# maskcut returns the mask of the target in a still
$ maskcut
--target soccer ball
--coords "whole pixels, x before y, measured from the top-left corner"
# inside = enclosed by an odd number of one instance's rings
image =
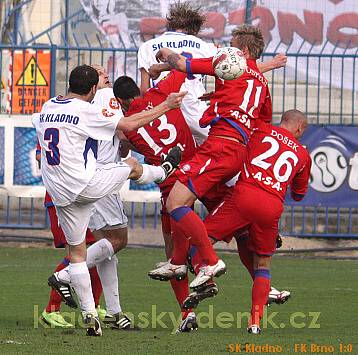
[[[237,79],[239,77],[245,72],[247,66],[245,57],[240,49],[233,47],[225,47],[219,49],[214,57],[212,62],[215,73],[220,79],[229,80]]]

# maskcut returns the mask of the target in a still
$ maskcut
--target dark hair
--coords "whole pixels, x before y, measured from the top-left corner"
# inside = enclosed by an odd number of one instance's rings
[[[140,90],[137,85],[132,78],[131,78],[127,76],[120,76],[114,83],[113,88],[114,96],[121,99],[126,100],[140,96]]]
[[[83,95],[88,94],[93,86],[98,84],[99,78],[98,74],[96,70],[90,66],[86,65],[82,65],[76,67],[71,71],[69,79],[69,91],[76,94]]]
[[[239,38],[239,49],[243,50],[247,47],[251,57],[258,59],[261,55],[265,46],[263,36],[260,29],[254,26],[245,24],[240,26],[236,28],[232,31],[232,36]]]
[[[202,14],[200,7],[194,8],[187,2],[179,2],[181,1],[175,3],[170,6],[169,13],[166,18],[167,20],[167,26],[168,30],[176,30],[181,29],[187,34],[192,35],[196,35],[200,30],[202,26],[206,19],[206,16]]]

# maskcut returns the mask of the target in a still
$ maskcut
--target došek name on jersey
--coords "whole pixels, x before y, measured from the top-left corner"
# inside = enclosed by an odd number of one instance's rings
[[[79,117],[77,116],[66,114],[40,114],[40,123],[49,122],[63,122],[71,124],[77,125],[79,121]]]

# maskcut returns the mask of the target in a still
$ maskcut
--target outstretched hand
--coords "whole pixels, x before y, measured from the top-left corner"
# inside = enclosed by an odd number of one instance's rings
[[[169,108],[174,109],[179,108],[184,97],[187,93],[187,91],[181,91],[183,92],[176,93],[172,93],[167,97],[166,102]]]
[[[283,53],[279,53],[273,58],[273,62],[276,69],[282,67],[286,66],[287,62],[287,56],[284,54]]]

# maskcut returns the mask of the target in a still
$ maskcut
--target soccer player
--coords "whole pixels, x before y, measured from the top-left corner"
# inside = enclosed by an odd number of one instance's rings
[[[87,249],[87,258],[86,260],[88,268],[96,266],[103,285],[103,291],[106,304],[107,312],[103,320],[105,324],[114,329],[127,330],[135,329],[131,325],[131,321],[122,311],[118,290],[119,282],[118,284],[117,266],[118,260],[115,254],[122,249],[126,247],[128,238],[127,221],[128,221],[123,209],[123,205],[118,192],[117,193],[105,196],[95,202],[89,224],[89,227],[96,239],[94,244]],[[99,76],[98,89],[94,98],[93,103],[105,108],[110,112],[121,115],[120,105],[114,97],[112,87],[108,75],[103,67],[95,65],[91,66],[97,70]],[[107,164],[120,162],[121,156],[120,141],[116,134],[111,141],[99,141],[98,145],[97,168],[101,168]],[[63,283],[69,283],[68,267],[54,274],[50,279],[50,283],[54,282],[55,287],[58,280]],[[71,297],[72,304],[75,303]]]
[[[171,223],[174,248],[172,260],[165,268],[175,270],[177,266],[184,268],[190,238],[190,244],[196,247],[200,255],[207,265],[190,284],[191,288],[199,287],[207,281],[206,276],[219,276],[226,272],[226,267],[223,261],[218,258],[208,238],[207,232],[203,223],[199,217],[190,207],[197,198],[201,199],[213,189],[233,178],[241,169],[246,153],[246,147],[256,120],[261,120],[270,122],[272,118],[272,105],[267,81],[258,68],[255,61],[261,56],[264,46],[263,37],[259,29],[250,25],[244,25],[234,29],[232,35],[231,46],[241,49],[247,61],[247,68],[244,74],[236,80],[225,81],[215,77],[215,92],[210,99],[210,106],[199,121],[201,126],[211,126],[208,139],[200,146],[195,156],[183,165],[177,173],[178,179],[170,193],[167,202],[167,209],[171,216]],[[188,74],[197,73],[215,76],[211,58],[196,59],[188,60],[184,57],[164,47],[158,53],[158,58],[167,63],[172,67]]]
[[[96,162],[98,150],[98,140],[112,140],[116,130],[127,131],[137,129],[168,111],[179,106],[185,93],[171,94],[166,101],[151,110],[126,117],[121,117],[99,106],[90,104],[96,94],[98,81],[98,74],[95,69],[86,65],[76,67],[71,73],[69,80],[69,93],[64,97],[56,97],[51,99],[44,104],[41,113],[33,115],[32,121],[36,130],[41,149],[41,164],[43,181],[55,204],[60,224],[64,232],[69,248],[69,276],[79,300],[87,333],[92,336],[103,335],[91,292],[91,284],[86,259],[85,232],[87,228],[94,202],[101,198],[118,190],[128,178],[133,179],[140,183],[161,182],[165,180],[167,176],[173,172],[180,159],[179,151],[173,149],[161,166],[157,167],[139,164],[135,158],[129,158],[123,162],[108,164],[101,168],[96,169]],[[63,283],[60,287],[69,287]]]
[[[63,328],[72,328],[74,325],[66,321],[60,312],[62,298],[60,294],[53,289],[50,291],[50,297],[48,303],[41,316],[43,321],[51,326]],[[57,216],[56,209],[49,194],[46,192],[44,201],[44,205],[47,211],[50,221],[50,226],[54,241],[55,248],[65,248],[67,243],[63,231],[59,225]],[[106,310],[100,308],[99,303],[102,292],[102,286],[96,268],[91,268],[89,271],[91,279],[93,297],[99,318],[102,320],[106,317]],[[96,241],[90,230],[87,228],[86,235],[86,245],[91,245]],[[68,266],[69,260],[67,256],[56,267],[55,272],[62,270]],[[40,169],[41,149],[38,142],[36,152],[36,160],[38,161]]]
[[[260,321],[268,298],[270,287],[270,268],[272,256],[275,252],[279,220],[282,213],[285,196],[288,186],[291,186],[291,196],[296,201],[300,201],[307,191],[311,166],[311,159],[309,153],[298,141],[307,127],[307,119],[303,113],[297,110],[289,110],[284,113],[279,127],[259,121],[247,147],[248,152],[244,165],[242,176],[236,185],[231,196],[227,197],[222,204],[205,219],[204,223],[210,237],[216,240],[230,241],[234,232],[238,230],[248,229],[249,236],[240,247],[247,250],[245,265],[253,279],[251,317],[249,323],[248,331],[255,334],[260,333]]]
[[[157,166],[166,155],[171,148],[177,146],[183,150],[182,161],[186,161],[194,155],[196,147],[193,137],[180,109],[176,109],[168,112],[159,118],[135,131],[125,133],[129,141],[136,151],[145,156],[147,162]],[[115,81],[113,89],[115,95],[126,115],[130,115],[150,108],[159,104],[164,101],[171,92],[175,92],[179,90],[186,78],[186,74],[176,71],[172,71],[167,77],[159,82],[156,87],[149,90],[142,96],[138,87],[132,79],[126,76],[122,76]],[[166,210],[166,201],[170,191],[176,180],[175,176],[173,175],[159,185],[161,193],[162,211],[162,231],[166,249],[167,259],[172,255],[172,248],[170,222],[169,216]],[[181,307],[189,293],[187,276],[183,275],[184,280],[171,279],[171,284],[179,304]],[[194,313],[189,310],[182,309],[182,322],[179,328],[180,332],[190,331],[197,326]]]
[[[176,53],[180,54],[188,58],[205,58],[214,56],[218,48],[212,43],[208,43],[197,37],[204,23],[206,18],[199,8],[195,8],[188,2],[176,2],[170,6],[169,13],[167,16],[167,31],[159,36],[143,43],[139,48],[138,53],[138,64],[141,74],[141,92],[144,93],[150,86],[150,73],[152,80],[152,86],[154,86],[169,73],[161,70],[169,70],[172,68],[161,67],[161,65],[152,66],[157,63],[156,55],[161,48],[169,48]],[[183,90],[189,91],[184,99],[181,109],[184,116],[198,145],[202,144],[206,140],[209,131],[209,127],[203,127],[199,125],[199,121],[207,107],[206,103],[199,99],[205,92],[202,75],[189,75],[187,80],[183,84]],[[262,72],[278,68],[286,64],[287,58],[283,54],[279,54],[271,60],[265,63],[261,63],[259,67]]]

